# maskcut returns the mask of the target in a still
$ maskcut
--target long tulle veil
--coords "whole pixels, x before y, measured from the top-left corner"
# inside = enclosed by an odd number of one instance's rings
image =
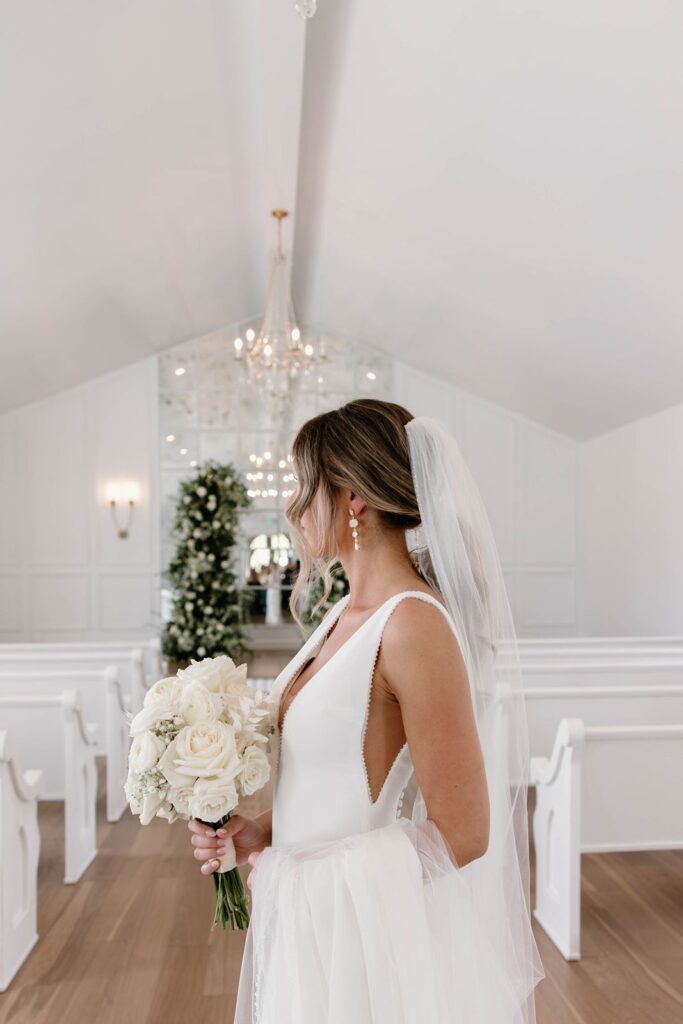
[[[527,797],[529,758],[528,730],[515,628],[495,541],[482,499],[456,440],[436,418],[417,415],[405,425],[410,447],[411,470],[421,518],[421,526],[406,533],[407,545],[417,569],[443,599],[451,615],[467,669],[488,782],[491,812],[489,847],[484,855],[459,869],[468,886],[476,914],[518,999],[519,1013],[513,1024],[535,1024],[534,988],[545,975],[531,926]],[[428,817],[424,800],[418,789],[411,819],[417,824]]]

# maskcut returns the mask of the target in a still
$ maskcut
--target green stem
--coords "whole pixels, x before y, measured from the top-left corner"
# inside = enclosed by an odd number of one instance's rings
[[[236,867],[227,872],[212,872],[216,894],[214,913],[211,931],[219,924],[223,930],[228,926],[234,930],[244,930],[248,927],[250,919],[249,901],[243,880],[238,868]],[[219,822],[207,822],[199,819],[202,823],[215,830],[221,828],[230,818],[229,814]]]

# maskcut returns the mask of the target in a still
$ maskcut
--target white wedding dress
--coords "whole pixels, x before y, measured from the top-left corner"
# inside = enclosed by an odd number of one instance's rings
[[[374,671],[384,626],[401,599],[412,596],[438,606],[454,628],[450,613],[437,599],[421,591],[403,591],[384,602],[293,695],[277,732],[271,845],[264,850],[252,872],[252,915],[246,938],[233,1024],[517,1024],[521,998],[478,924],[463,869],[454,865],[440,830],[425,814],[411,817],[416,793],[421,801],[407,742],[396,756],[376,800],[372,799],[363,753]],[[336,603],[275,681],[271,692],[278,705],[284,688],[318,652],[350,595]]]

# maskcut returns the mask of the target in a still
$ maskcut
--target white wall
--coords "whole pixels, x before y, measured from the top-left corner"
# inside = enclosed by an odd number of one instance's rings
[[[69,639],[148,635],[159,626],[159,484],[158,357],[153,357],[0,417],[0,484],[4,498],[0,513],[0,640]],[[482,492],[496,537],[519,635],[571,635],[578,630],[576,516],[578,443],[403,364],[393,363],[393,397],[414,412],[439,416],[457,436]],[[143,490],[128,540],[118,539],[104,495],[105,482],[112,477],[137,479]]]
[[[157,398],[157,364],[155,356],[0,417],[0,640],[56,640],[145,636],[155,631],[158,621],[159,532]],[[140,484],[141,498],[133,513],[129,538],[119,540],[105,496],[106,482],[112,478],[134,479]]]
[[[520,636],[571,635],[578,631],[579,615],[577,596],[578,555],[577,536],[578,485],[577,481],[578,443],[509,411],[442,382],[397,361],[394,372],[394,399],[416,415],[433,415],[449,426],[459,442],[481,492],[495,535],[517,630]]]
[[[683,403],[581,444],[579,466],[581,500],[578,508],[582,556],[580,588],[582,613],[581,629],[587,634],[628,635],[683,635]]]
[[[683,404],[581,444],[397,361],[393,369],[393,397],[414,412],[441,417],[458,438],[482,492],[498,544],[519,635],[681,634],[683,623]],[[157,357],[153,357],[0,417],[0,640],[147,636],[159,625],[159,455]],[[135,478],[143,489],[128,540],[119,540],[103,492],[108,478]]]

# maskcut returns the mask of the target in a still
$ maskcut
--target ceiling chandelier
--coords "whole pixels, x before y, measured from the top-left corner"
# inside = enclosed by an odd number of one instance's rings
[[[252,451],[249,455],[249,460],[253,468],[247,471],[245,475],[248,482],[248,495],[253,498],[258,497],[264,498],[277,497],[288,498],[295,490],[294,483],[295,477],[292,467],[293,458],[290,452],[284,457],[280,457],[270,449],[259,454]]]
[[[282,247],[282,221],[289,213],[285,210],[277,209],[272,211],[277,223],[277,248],[273,258],[263,318],[259,330],[249,327],[243,335],[234,339],[234,357],[243,367],[247,384],[259,387],[265,397],[285,401],[292,396],[293,387],[303,376],[320,370],[327,357],[325,340],[321,337],[317,344],[305,338],[296,321],[290,291],[289,261]]]
[[[296,0],[294,6],[296,11],[300,14],[302,18],[308,18],[313,16],[316,12],[316,0]]]

